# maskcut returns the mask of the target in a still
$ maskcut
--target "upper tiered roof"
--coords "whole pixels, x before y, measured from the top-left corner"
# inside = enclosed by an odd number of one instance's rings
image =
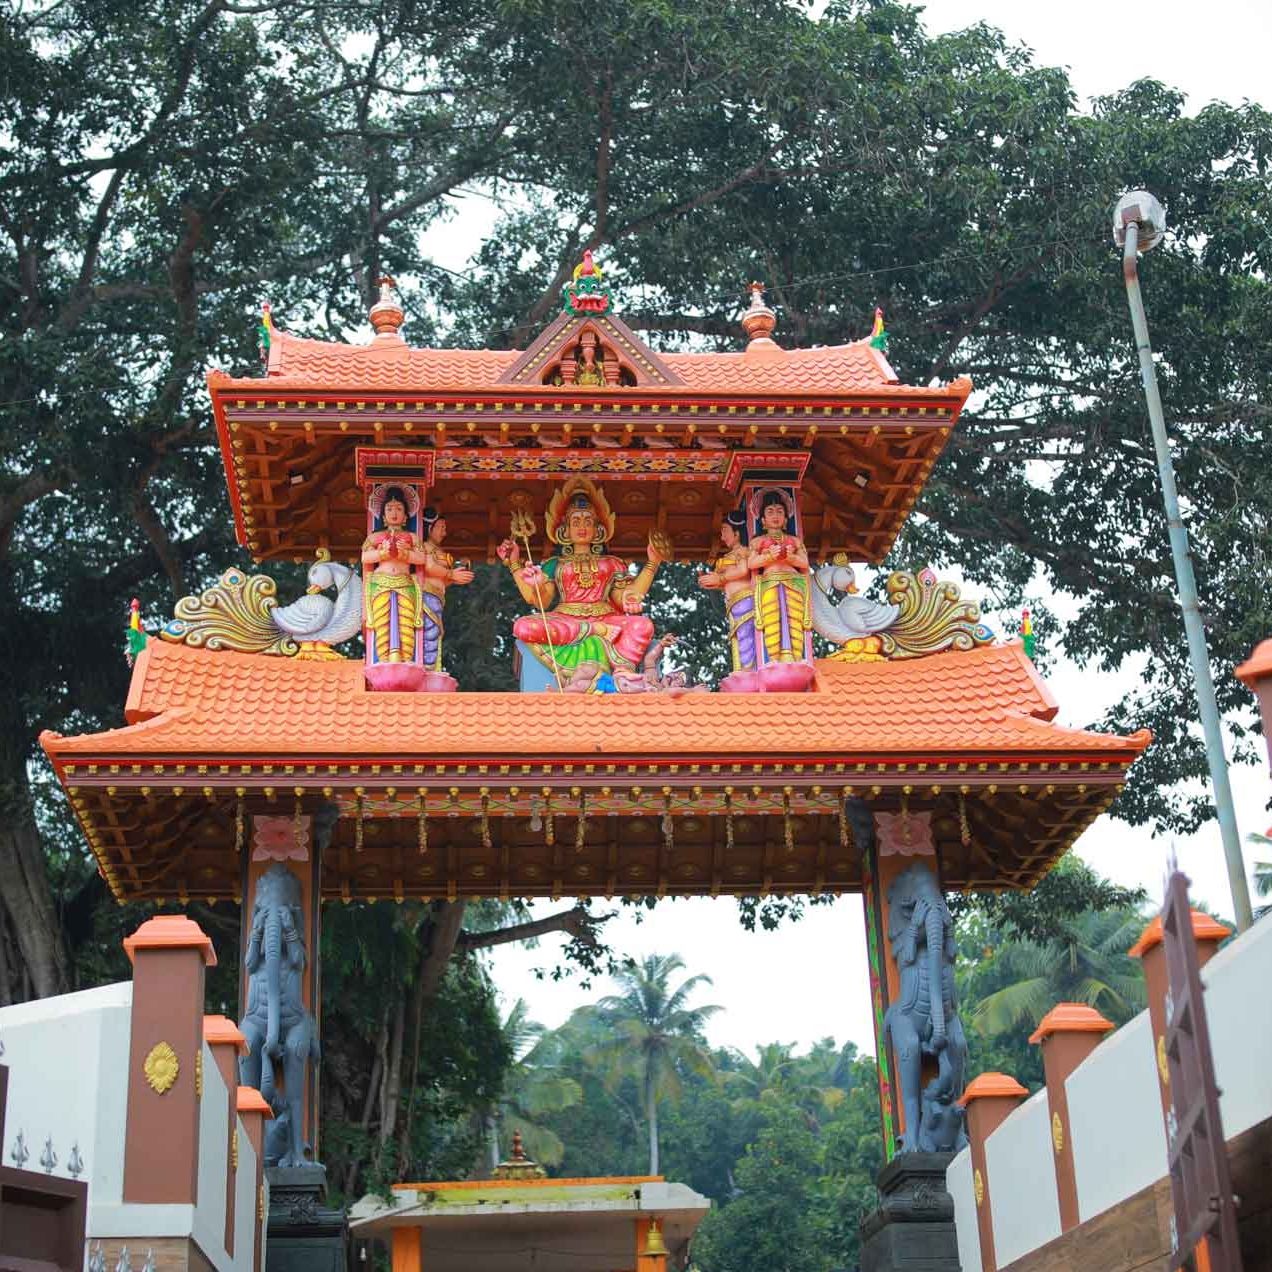
[[[309,340],[273,329],[264,377],[236,379],[215,370],[208,378],[238,536],[258,560],[330,550],[337,557],[354,555],[365,532],[362,493],[354,481],[354,450],[360,446],[423,448],[436,453],[436,498],[446,512],[451,550],[490,561],[503,530],[492,525],[492,507],[505,521],[509,494],[526,493],[540,524],[550,474],[585,470],[634,483],[622,502],[618,549],[640,549],[654,524],[670,533],[678,555],[701,559],[711,551],[722,516],[736,500],[725,481],[731,462],[774,452],[805,466],[802,503],[805,538],[818,555],[845,550],[853,559],[879,562],[896,538],[972,388],[969,380],[926,388],[901,385],[883,353],[867,340],[826,348],[784,350],[771,338],[766,306],[747,311],[749,341],[738,353],[655,353],[611,311],[561,314],[523,351],[410,348],[400,333],[401,309],[382,301],[372,315],[379,332],[365,345]],[[575,355],[588,346],[597,358],[584,373]]]

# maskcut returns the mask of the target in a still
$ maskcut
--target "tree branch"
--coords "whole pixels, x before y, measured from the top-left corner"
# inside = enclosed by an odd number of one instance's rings
[[[575,939],[594,947],[598,945],[596,938],[598,927],[616,916],[616,912],[596,916],[581,906],[576,906],[546,917],[483,933],[461,932],[457,942],[457,948],[466,952],[534,938],[556,931],[566,932]]]

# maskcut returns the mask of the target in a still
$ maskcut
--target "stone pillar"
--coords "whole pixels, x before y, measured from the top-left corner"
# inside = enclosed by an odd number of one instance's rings
[[[984,1143],[1028,1094],[1027,1090],[1013,1078],[998,1072],[982,1073],[969,1084],[960,1101],[967,1113],[967,1125],[983,1272],[998,1272],[994,1248],[990,1186]],[[1003,1181],[1005,1186],[1010,1187],[1010,1181]],[[962,1272],[975,1272],[971,1268]]]
[[[197,1200],[199,1116],[203,1038],[204,969],[217,961],[211,940],[196,923],[183,915],[161,915],[150,919],[122,943],[134,968],[122,1199],[126,1203],[196,1204]]]
[[[1047,1093],[1061,1229],[1066,1232],[1080,1223],[1066,1084],[1068,1077],[1092,1052],[1106,1033],[1114,1028],[1113,1024],[1090,1006],[1076,1003],[1059,1003],[1044,1017],[1028,1041],[1041,1046]]]
[[[392,1272],[422,1272],[422,1228],[417,1226],[411,1227],[396,1227],[392,1230],[391,1263]]]
[[[1131,956],[1141,959],[1145,979],[1161,1106],[1164,1119],[1169,1115],[1171,1103],[1165,1041],[1165,1003],[1168,985],[1168,977],[1160,916],[1155,916],[1146,927],[1138,940],[1128,951]],[[1203,968],[1216,951],[1220,943],[1232,934],[1228,928],[1206,914],[1192,909],[1192,928],[1197,947],[1199,965]],[[1167,1130],[1167,1143],[1172,1138]]]
[[[224,1247],[228,1255],[234,1255],[238,1154],[237,1134],[238,1130],[237,1096],[238,1086],[237,1059],[247,1050],[244,1036],[228,1018],[218,1015],[204,1017],[203,1037],[213,1055],[213,1061],[225,1084],[227,1092],[227,1114],[226,1203]]]
[[[237,1112],[249,1142],[256,1156],[255,1199],[253,1272],[262,1272],[266,1209],[264,1182],[264,1122],[274,1116],[271,1108],[258,1091],[249,1087],[238,1087],[236,1095]]]

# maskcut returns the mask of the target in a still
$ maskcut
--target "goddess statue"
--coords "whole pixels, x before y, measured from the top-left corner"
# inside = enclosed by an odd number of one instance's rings
[[[790,512],[787,502],[779,491],[771,490],[763,496],[760,513],[762,529],[750,546],[749,567],[754,579],[754,605],[760,640],[761,664],[806,663],[806,638],[808,630],[810,562],[802,541],[788,529]]]
[[[444,632],[443,611],[446,591],[451,584],[466,585],[474,579],[474,573],[465,561],[457,563],[452,555],[443,551],[440,546],[446,535],[446,521],[435,507],[427,506],[423,510],[421,519],[425,534],[422,568],[422,618],[423,664],[428,671],[442,674],[442,645]]]
[[[559,684],[578,684],[580,668],[595,668],[593,684],[603,676],[639,672],[654,631],[653,622],[640,611],[660,563],[671,558],[670,543],[660,531],[654,531],[647,546],[647,560],[633,578],[623,561],[603,550],[615,531],[615,517],[601,489],[586,477],[574,476],[551,497],[546,518],[547,540],[560,546],[560,551],[540,565],[523,561],[520,547],[512,537],[499,544],[497,554],[512,574],[522,599],[539,612],[516,619],[512,631],[555,676]]]
[[[367,537],[362,548],[361,559],[364,566],[373,567],[365,572],[365,616],[368,663],[410,663],[415,661],[417,632],[423,624],[421,590],[413,568],[424,564],[426,556],[423,546],[416,534],[408,528],[408,517],[418,512],[418,498],[413,490],[409,494],[412,507],[408,507],[408,494],[398,487],[390,487],[372,494],[372,511],[382,526]]]
[[[729,624],[729,637],[732,671],[721,683],[721,691],[740,691],[754,688],[756,664],[756,643],[754,590],[749,562],[750,553],[743,541],[746,519],[744,511],[736,510],[728,514],[720,527],[720,538],[724,551],[715,559],[710,570],[698,576],[698,584],[705,589],[723,591]]]

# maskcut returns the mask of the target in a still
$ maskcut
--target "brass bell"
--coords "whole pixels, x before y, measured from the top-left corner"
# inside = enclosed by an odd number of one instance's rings
[[[669,1252],[665,1244],[658,1220],[651,1220],[646,1237],[645,1245],[642,1255],[647,1256],[667,1256]]]

